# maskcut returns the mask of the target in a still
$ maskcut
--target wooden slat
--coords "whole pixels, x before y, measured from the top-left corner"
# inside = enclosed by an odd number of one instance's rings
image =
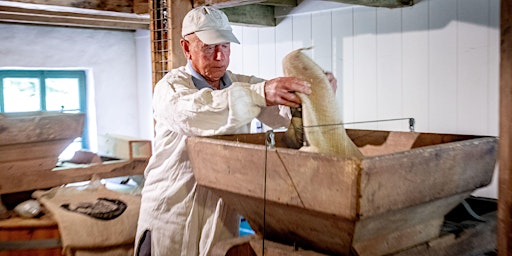
[[[499,158],[498,217],[498,252],[500,256],[510,255],[512,248],[512,176],[511,177],[512,168],[512,76],[512,1],[501,0],[501,35],[500,90],[500,137]]]

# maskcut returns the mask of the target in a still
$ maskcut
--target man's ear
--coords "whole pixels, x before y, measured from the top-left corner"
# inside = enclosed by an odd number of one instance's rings
[[[180,38],[180,44],[182,48],[184,54],[187,60],[190,58],[190,45],[189,41],[186,40],[182,38],[181,40]]]

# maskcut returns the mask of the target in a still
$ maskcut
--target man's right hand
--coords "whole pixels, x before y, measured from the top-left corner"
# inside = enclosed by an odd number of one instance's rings
[[[298,92],[306,94],[311,94],[311,85],[306,81],[298,78],[292,77],[279,77],[266,81],[264,88],[266,101],[267,106],[278,105],[285,105],[291,107],[297,107],[301,104],[301,100],[294,92]]]

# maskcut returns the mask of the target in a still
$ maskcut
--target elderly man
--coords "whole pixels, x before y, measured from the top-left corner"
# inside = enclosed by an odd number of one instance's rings
[[[135,251],[135,255],[163,255],[182,256],[207,255],[216,242],[238,236],[240,217],[218,197],[206,189],[197,186],[191,167],[185,141],[188,136],[207,136],[221,134],[246,133],[250,131],[250,123],[255,117],[270,127],[282,127],[288,125],[291,117],[289,107],[296,107],[301,103],[295,92],[309,94],[311,91],[309,83],[299,79],[290,77],[281,77],[265,81],[256,77],[234,74],[227,70],[230,56],[230,43],[239,43],[224,13],[212,7],[204,6],[191,10],[184,18],[180,43],[187,60],[187,65],[174,69],[164,76],[155,87],[153,105],[156,124],[155,150],[145,172],[146,180],[143,188]]]

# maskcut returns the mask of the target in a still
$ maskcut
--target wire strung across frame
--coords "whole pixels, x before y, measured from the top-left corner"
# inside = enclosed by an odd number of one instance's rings
[[[415,119],[411,117],[412,118],[405,118],[385,119],[380,120],[360,121],[353,122],[341,123],[326,124],[312,125],[307,125],[309,126],[304,125],[303,128],[311,128],[320,127],[331,126],[348,125],[355,124],[372,123],[377,122],[394,121],[405,120],[409,120],[409,128],[411,132],[413,132],[415,128]]]

